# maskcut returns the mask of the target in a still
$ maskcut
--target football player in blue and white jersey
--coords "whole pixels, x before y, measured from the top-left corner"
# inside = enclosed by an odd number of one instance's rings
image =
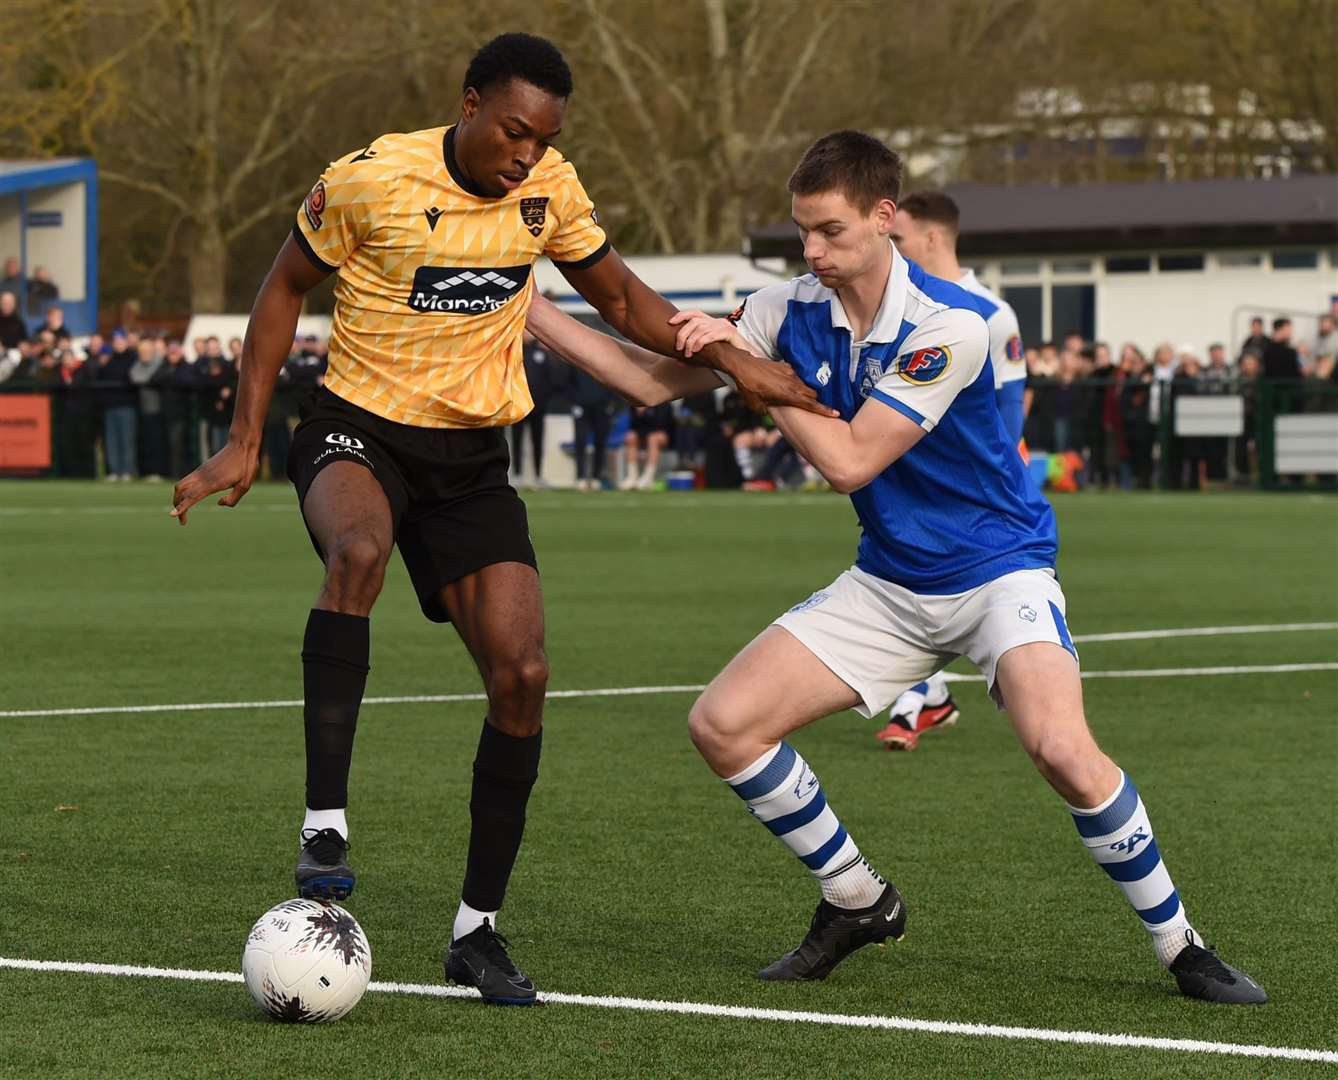
[[[935,277],[954,282],[978,297],[989,332],[989,357],[993,368],[997,405],[1012,443],[1020,445],[1025,416],[1023,402],[1026,374],[1023,345],[1017,315],[1007,302],[980,283],[973,270],[961,268],[956,252],[961,212],[953,199],[943,192],[915,192],[904,197],[898,205],[891,238],[899,253]],[[877,736],[884,746],[896,750],[914,750],[920,733],[954,724],[961,715],[941,671],[904,692],[892,705],[889,721]]]
[[[1234,1004],[1267,1000],[1261,987],[1202,946],[1159,853],[1148,814],[1132,781],[1095,743],[1084,717],[1078,659],[1065,621],[1065,599],[1054,574],[1057,540],[1053,512],[1030,479],[997,407],[986,322],[976,296],[907,262],[891,241],[902,169],[898,156],[872,136],[845,130],[821,138],[806,152],[788,183],[810,273],[750,295],[736,325],[688,312],[674,316],[684,357],[724,340],[789,365],[836,417],[776,406],[771,413],[790,442],[838,490],[850,494],[863,530],[855,566],[778,618],[728,664],[695,703],[688,718],[691,737],[708,764],[817,880],[822,896],[802,944],[758,973],[767,980],[821,980],[849,953],[865,944],[903,936],[905,900],[869,863],[830,805],[814,770],[785,739],[796,729],[848,707],[872,718],[909,687],[961,654],[974,660],[1039,771],[1064,800],[1085,849],[1117,884],[1151,936],[1156,953],[1185,995]],[[713,374],[605,337],[536,302],[526,326],[549,347],[643,406],[704,390],[721,381]]]

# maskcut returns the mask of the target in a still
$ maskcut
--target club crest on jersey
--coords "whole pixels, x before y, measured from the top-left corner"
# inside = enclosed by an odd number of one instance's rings
[[[859,392],[861,397],[868,398],[873,390],[884,377],[885,371],[882,360],[875,356],[870,356],[865,360],[863,374],[860,380]]]
[[[1008,339],[1005,350],[1007,359],[1013,362],[1017,362],[1023,360],[1024,356],[1024,350],[1021,338],[1017,335],[1013,335]]]
[[[326,205],[326,189],[323,181],[319,179],[304,201],[303,209],[309,223],[314,230],[320,230],[322,223],[322,215]]]
[[[950,349],[945,345],[919,349],[898,361],[897,372],[903,380],[915,384],[926,384],[935,382],[945,373],[951,361]]]
[[[480,267],[464,268],[419,267],[415,274],[411,292],[406,301],[415,311],[456,315],[482,315],[498,310],[523,290],[528,281],[531,270],[529,264],[511,267],[491,268]]]
[[[538,237],[544,228],[548,197],[530,197],[520,199],[520,211],[522,222],[533,236]]]

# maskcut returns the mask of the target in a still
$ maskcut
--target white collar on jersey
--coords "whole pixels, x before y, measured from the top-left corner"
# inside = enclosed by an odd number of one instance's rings
[[[893,342],[899,335],[906,303],[909,280],[908,264],[889,239],[888,243],[892,253],[892,262],[882,301],[869,332],[860,344]],[[852,328],[838,296],[834,290],[830,290],[829,307],[832,327],[851,331]]]

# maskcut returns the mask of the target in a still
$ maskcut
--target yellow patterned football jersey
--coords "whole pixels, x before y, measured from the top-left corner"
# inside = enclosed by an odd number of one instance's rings
[[[533,407],[522,363],[522,330],[533,292],[532,265],[542,254],[567,267],[593,265],[610,247],[573,166],[551,147],[520,186],[499,199],[472,194],[454,161],[449,128],[441,127],[410,133],[389,134],[329,165],[299,209],[293,233],[315,265],[337,273],[326,387],[345,400],[391,421],[423,427],[467,428],[509,425],[523,418]]]

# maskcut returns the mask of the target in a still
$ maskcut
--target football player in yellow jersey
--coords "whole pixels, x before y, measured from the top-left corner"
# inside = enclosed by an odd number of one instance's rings
[[[256,299],[245,339],[235,413],[227,446],[175,486],[173,514],[183,526],[193,504],[226,489],[221,505],[235,506],[257,476],[262,425],[278,371],[289,353],[304,294],[331,273],[338,274],[328,376],[303,409],[288,468],[308,531],[326,567],[323,585],[308,618],[303,647],[307,785],[296,880],[302,896],[341,900],[354,889],[348,861],[347,784],[357,715],[369,670],[369,619],[393,546],[398,546],[427,618],[453,624],[480,670],[489,702],[473,768],[471,833],[461,900],[444,960],[448,979],[476,987],[490,1003],[533,1004],[535,987],[510,959],[495,923],[522,837],[527,801],[538,771],[543,703],[548,676],[540,586],[523,503],[507,481],[508,455],[503,429],[532,408],[522,363],[522,331],[534,288],[531,265],[547,254],[610,325],[642,346],[675,358],[674,307],[634,276],[611,248],[575,171],[549,143],[559,134],[573,82],[561,52],[542,38],[512,33],[496,38],[475,54],[466,73],[459,120],[454,126],[383,137],[332,164],[312,188]],[[728,373],[755,404],[793,404],[826,413],[791,371],[721,343],[690,361]]]

